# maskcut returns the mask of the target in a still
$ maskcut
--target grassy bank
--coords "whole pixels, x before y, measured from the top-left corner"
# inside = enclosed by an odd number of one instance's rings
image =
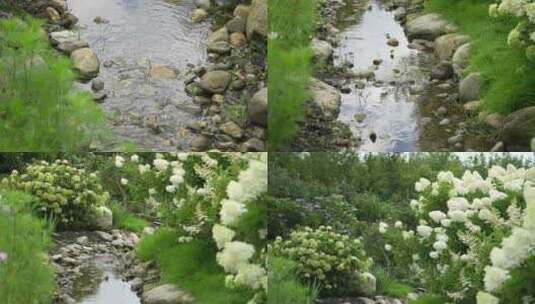
[[[4,304],[19,304],[23,303],[42,304],[51,304],[54,293],[54,282],[53,269],[48,265],[46,251],[51,244],[51,233],[52,229],[45,221],[34,218],[24,207],[30,198],[28,195],[17,192],[2,193],[0,200],[0,252],[8,254],[5,260],[0,262],[0,301]]]
[[[268,60],[270,67],[268,71],[269,107],[269,126],[270,124],[269,141],[270,149],[285,150],[297,132],[297,123],[304,115],[303,103],[309,96],[306,88],[312,72],[312,51],[310,47],[310,40],[312,36],[317,18],[316,1],[282,0],[270,0],[269,5],[270,27],[271,36],[268,42]]]
[[[72,69],[70,60],[54,51],[49,44],[47,36],[41,27],[43,22],[28,16],[23,20],[15,18],[0,19],[0,101],[0,151],[69,151],[87,148],[104,126],[104,114],[88,93],[74,92],[71,89],[76,76]]]
[[[166,283],[171,283],[184,290],[192,294],[195,298],[197,303],[204,304],[243,304],[246,300],[251,298],[252,294],[243,290],[233,290],[225,287],[225,274],[220,266],[216,262],[215,256],[216,252],[212,245],[205,244],[200,241],[195,241],[185,244],[181,244],[177,243],[178,236],[177,233],[169,230],[160,229],[154,235],[148,236],[143,238],[137,248],[138,256],[144,260],[155,260],[162,274],[162,281]]]
[[[493,18],[489,16],[489,5],[495,2],[491,0],[427,0],[426,5],[426,11],[440,13],[460,27],[460,32],[470,35],[471,41],[471,50],[469,71],[480,72],[488,82],[483,95],[483,107],[487,110],[494,112],[508,113],[535,103],[535,63],[529,62],[522,47],[508,47],[507,42],[508,33],[519,23],[517,19],[507,17]]]

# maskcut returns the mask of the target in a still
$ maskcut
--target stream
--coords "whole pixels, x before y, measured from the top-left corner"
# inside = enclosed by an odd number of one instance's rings
[[[116,273],[113,256],[98,256],[89,264],[81,270],[82,275],[75,283],[75,289],[77,292],[74,297],[81,302],[79,304],[105,304],[109,303],[120,304],[139,304],[140,300],[136,293],[131,290],[131,286],[120,278]],[[97,288],[91,285],[98,284]],[[98,278],[95,282],[95,278]]]
[[[374,71],[375,77],[371,79],[359,79],[350,84],[350,92],[342,95],[341,111],[338,119],[349,126],[355,138],[360,139],[360,144],[357,149],[361,152],[399,152],[424,151],[440,151],[448,148],[447,138],[453,135],[454,128],[444,127],[439,125],[442,120],[435,112],[441,105],[449,108],[450,125],[454,126],[454,121],[461,118],[452,106],[445,105],[445,99],[454,93],[455,86],[438,86],[429,80],[430,71],[438,61],[433,54],[412,49],[401,24],[395,20],[394,13],[389,11],[379,0],[372,0],[363,8],[364,12],[356,19],[354,14],[347,16],[342,16],[338,23],[341,39],[339,47],[335,49],[335,66],[351,64],[353,72]],[[411,86],[422,86],[421,94],[411,94]],[[399,45],[395,46],[387,44],[389,38],[395,38]],[[362,5],[362,1],[358,0],[353,5]]]
[[[80,35],[83,40],[87,41],[102,62],[98,79],[103,80],[108,97],[101,103],[111,122],[111,128],[120,141],[132,142],[146,150],[166,150],[187,149],[192,136],[186,127],[199,118],[201,110],[185,92],[184,80],[188,77],[187,71],[194,66],[204,62],[207,56],[206,48],[202,41],[209,33],[210,27],[208,22],[194,23],[190,21],[190,14],[194,7],[193,1],[157,0],[68,0],[68,4],[73,14],[79,18]],[[161,72],[159,77],[154,75],[151,71]]]

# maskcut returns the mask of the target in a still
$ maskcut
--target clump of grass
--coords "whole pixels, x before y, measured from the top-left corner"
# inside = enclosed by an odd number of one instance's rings
[[[377,266],[373,271],[377,281],[377,294],[389,296],[396,298],[405,298],[413,289],[413,288],[399,281],[395,278],[383,267]]]
[[[291,141],[297,132],[297,123],[304,115],[303,102],[309,97],[307,86],[312,70],[312,52],[310,48],[310,38],[313,34],[317,18],[316,1],[286,0],[272,0],[269,5],[270,31],[273,35],[268,42],[268,61],[271,66],[268,70],[269,112],[268,122],[270,127],[269,142],[271,149],[284,149]]]
[[[41,28],[42,22],[27,16],[24,20],[14,18],[0,19],[0,101],[0,150],[5,151],[53,151],[78,150],[88,146],[101,130],[104,123],[104,114],[94,102],[89,93],[75,92],[71,90],[76,74],[72,71],[70,60],[63,56],[57,55],[50,47],[45,33]]]
[[[7,254],[6,260],[0,261],[0,299],[3,304],[19,304],[23,303],[46,304],[52,303],[55,286],[53,268],[47,263],[46,252],[51,243],[52,226],[48,223],[32,216],[27,207],[32,198],[28,195],[20,192],[1,193],[0,204],[0,252]]]
[[[432,294],[425,294],[421,296],[418,299],[409,301],[409,304],[443,304],[448,303],[448,299],[442,296],[440,296]]]
[[[197,303],[216,304],[242,304],[247,302],[253,295],[250,291],[240,289],[232,290],[225,287],[225,279],[226,275],[221,267],[217,265],[215,257],[216,253],[215,248],[210,244],[205,243],[196,240],[185,244],[179,244],[177,240],[179,236],[175,231],[160,229],[152,235],[144,237],[139,244],[137,248],[138,256],[143,260],[155,260],[162,274],[162,281],[166,283],[171,283],[182,289],[191,293],[196,299]]]
[[[319,293],[319,290],[314,287],[308,287],[304,285],[299,281],[294,272],[295,266],[294,262],[284,258],[278,257],[269,257],[269,281],[268,304],[313,304]]]
[[[127,211],[123,206],[118,203],[114,203],[110,206],[113,213],[113,226],[117,228],[134,232],[139,233],[143,232],[143,229],[149,225],[148,221]]]
[[[471,36],[471,50],[469,71],[481,72],[488,84],[482,97],[482,104],[485,109],[495,112],[509,113],[520,108],[535,104],[535,63],[529,62],[522,47],[508,47],[507,42],[508,33],[518,24],[518,19],[510,17],[493,18],[488,15],[488,6],[496,1],[484,0],[428,0],[425,8],[429,12],[438,12],[459,26],[461,32]]]

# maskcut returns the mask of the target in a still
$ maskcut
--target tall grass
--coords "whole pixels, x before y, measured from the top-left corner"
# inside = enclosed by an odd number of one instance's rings
[[[507,37],[510,31],[515,27],[518,22],[515,18],[503,17],[497,19],[489,16],[488,11],[489,4],[496,2],[492,0],[427,0],[426,7],[427,12],[437,12],[442,14],[460,27],[460,32],[465,33],[471,37],[471,50],[469,71],[480,72],[488,82],[482,97],[484,107],[489,110],[495,112],[509,113],[520,108],[535,104],[535,63],[529,62],[522,47],[508,47],[507,42]]]
[[[14,18],[0,20],[0,151],[69,151],[87,148],[100,128],[104,125],[103,114],[88,93],[73,92],[72,87],[76,74],[72,71],[69,59],[54,53],[49,44],[45,33],[41,28],[42,22],[27,16],[25,20]]]
[[[314,303],[319,291],[317,288],[305,286],[300,282],[294,272],[295,266],[292,261],[278,257],[269,257],[269,281],[268,304],[310,304]]]
[[[0,263],[0,302],[4,304],[20,304],[24,303],[35,304],[48,304],[52,303],[55,288],[53,270],[47,261],[46,250],[51,244],[51,237],[52,227],[44,221],[33,217],[27,208],[28,204],[31,199],[28,195],[18,192],[2,193],[0,200],[0,252],[7,253],[7,259]]]
[[[270,65],[268,72],[269,106],[269,144],[271,150],[285,150],[297,132],[297,123],[304,115],[303,103],[309,96],[306,88],[312,71],[311,63],[312,53],[310,46],[310,40],[314,32],[314,28],[317,20],[316,0],[269,0],[270,31],[272,35],[268,41],[268,61]]]
[[[203,304],[241,304],[245,303],[253,296],[250,291],[241,289],[233,290],[225,287],[225,279],[226,275],[221,267],[216,263],[214,246],[198,241],[194,241],[184,244],[177,243],[178,236],[176,232],[160,229],[154,234],[143,238],[137,248],[138,256],[143,260],[155,260],[162,274],[162,281],[165,283],[170,283],[192,294],[196,298],[196,303]]]

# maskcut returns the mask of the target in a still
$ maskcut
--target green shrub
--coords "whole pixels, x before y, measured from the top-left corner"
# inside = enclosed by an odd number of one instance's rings
[[[105,123],[103,113],[88,93],[73,92],[72,88],[75,77],[69,59],[58,55],[51,49],[46,34],[41,28],[42,22],[29,17],[23,21],[15,18],[0,19],[0,101],[0,151],[69,151],[87,148],[93,139],[100,134]]]
[[[315,230],[306,227],[302,230],[295,231],[291,233],[288,240],[284,240],[278,237],[272,245],[272,255],[284,257],[296,262],[296,272],[303,281],[311,283],[317,282],[323,290],[324,294],[351,294],[358,279],[359,274],[368,270],[372,263],[371,259],[367,257],[361,244],[359,239],[352,239],[348,236],[337,233],[330,227],[326,226],[322,226]]]
[[[308,287],[301,283],[295,273],[297,267],[296,263],[291,261],[291,260],[279,257],[270,257],[268,261],[269,277],[269,281],[268,304],[313,304],[320,291],[312,286]]]
[[[411,300],[408,304],[444,304],[448,303],[448,299],[442,296],[431,294],[425,294],[415,300]]]
[[[111,205],[111,209],[113,213],[113,225],[115,228],[132,231],[137,233],[141,233],[145,227],[149,226],[148,221],[133,214],[129,212],[124,208],[122,204],[116,202]]]
[[[414,289],[409,286],[403,283],[398,281],[385,267],[374,267],[372,273],[375,275],[377,284],[377,294],[384,295],[396,298],[404,298]]]
[[[139,244],[137,250],[139,257],[143,260],[155,260],[162,274],[162,282],[175,284],[191,293],[196,299],[198,303],[223,304],[243,304],[253,296],[251,290],[239,289],[230,289],[225,287],[225,279],[226,275],[221,268],[216,262],[216,251],[214,247],[200,241],[195,240],[188,243],[179,244],[176,240],[181,236],[175,231],[160,229],[153,235],[144,237]]]
[[[7,254],[6,260],[0,260],[0,299],[3,304],[19,304],[23,303],[42,304],[52,304],[54,293],[54,273],[52,267],[48,264],[46,253],[51,244],[51,237],[52,227],[41,220],[35,218],[25,209],[33,200],[29,195],[19,192],[1,193],[0,202],[0,254]]]
[[[28,165],[22,174],[15,170],[7,177],[2,180],[2,186],[11,189],[23,191],[32,194],[35,198],[31,205],[40,216],[51,218],[55,220],[60,227],[84,227],[92,215],[95,208],[106,205],[109,199],[109,194],[103,190],[98,177],[95,173],[89,173],[84,169],[80,169],[73,166],[66,160],[57,160],[52,163],[43,161]]]

